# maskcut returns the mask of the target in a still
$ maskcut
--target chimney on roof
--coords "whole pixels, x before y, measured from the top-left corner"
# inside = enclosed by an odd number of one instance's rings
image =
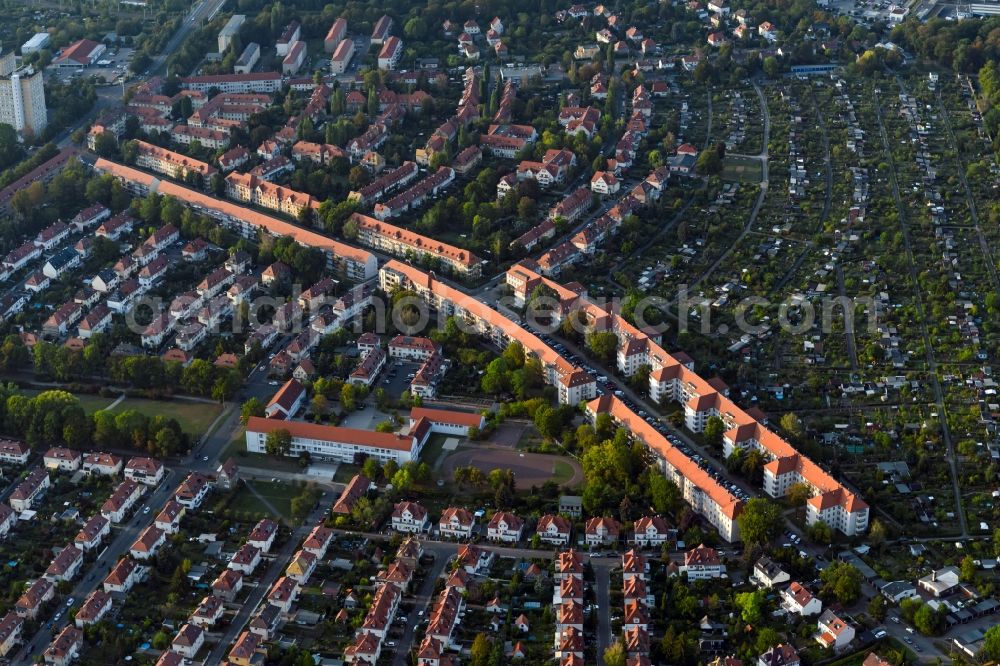
[[[931,576],[931,580],[932,582],[936,582],[937,580],[936,570],[932,570]]]

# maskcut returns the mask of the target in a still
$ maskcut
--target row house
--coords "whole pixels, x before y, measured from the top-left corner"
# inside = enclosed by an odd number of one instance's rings
[[[24,289],[34,293],[39,293],[47,289],[51,286],[51,278],[42,271],[38,270],[31,274],[24,282]]]
[[[141,337],[143,347],[153,349],[158,349],[173,332],[177,324],[177,320],[173,318],[167,313],[162,313],[156,316],[142,332]]]
[[[376,579],[379,584],[396,586],[401,592],[406,592],[409,588],[414,576],[415,570],[407,563],[399,561],[391,562],[388,567],[377,575]]]
[[[250,159],[250,155],[246,148],[242,146],[237,146],[220,155],[217,161],[220,171],[227,173],[245,165]]]
[[[509,159],[514,159],[518,152],[536,141],[538,136],[534,127],[526,125],[496,124],[489,126],[488,132],[480,136],[480,144],[494,156]]]
[[[391,198],[383,203],[377,203],[374,208],[374,214],[376,218],[382,220],[397,216],[422,205],[428,198],[432,198],[451,185],[455,179],[455,172],[451,167],[441,166],[436,172],[419,181],[407,190]]]
[[[562,184],[566,181],[570,170],[576,165],[576,157],[573,152],[565,149],[561,150],[551,149],[546,152],[541,162],[527,161],[520,162],[516,171],[516,175],[518,182],[533,178],[543,189]]]
[[[286,214],[295,217],[299,215],[303,209],[313,209],[318,207],[318,203],[310,195],[298,192],[266,181],[251,175],[234,172],[225,177],[227,197],[243,202],[249,203]]]
[[[460,592],[455,587],[447,587],[437,596],[430,615],[426,635],[440,641],[444,646],[452,647],[452,636],[461,612],[464,606],[464,601]]]
[[[208,275],[197,285],[196,290],[203,300],[207,301],[220,293],[232,284],[235,278],[234,274],[224,267],[220,267]]]
[[[336,145],[316,143],[305,141],[298,141],[292,147],[291,151],[292,159],[299,162],[305,159],[321,165],[326,165],[335,159],[347,157],[345,151]]]
[[[542,241],[550,239],[555,235],[556,227],[553,218],[547,218],[543,221],[512,241],[509,246],[512,249],[519,247],[526,251],[530,251]],[[591,194],[587,191],[588,199]]]
[[[360,386],[371,387],[377,379],[378,375],[384,367],[386,362],[386,354],[379,348],[373,348],[365,354],[357,366],[351,373],[348,379],[349,383]]]
[[[352,162],[359,161],[370,151],[375,151],[385,143],[388,138],[388,129],[385,124],[377,122],[370,125],[365,132],[349,141],[346,148],[350,156]]]
[[[580,187],[573,192],[553,207],[550,211],[548,217],[551,220],[561,219],[568,223],[574,222],[590,209],[593,204],[593,194],[591,190],[586,187]]]
[[[467,250],[459,248],[364,215],[354,213],[351,218],[358,224],[358,243],[398,256],[433,257],[453,273],[474,278],[481,274],[483,261],[478,257]]]
[[[153,287],[165,277],[170,267],[170,260],[164,255],[159,255],[140,268],[137,275],[140,286],[145,289]]]
[[[216,168],[202,161],[154,145],[137,139],[136,144],[137,148],[136,165],[173,178],[184,181],[189,181],[194,178],[200,179],[205,188],[209,185],[208,181],[213,174],[218,173]]]
[[[650,571],[650,567],[648,559],[634,548],[622,554],[623,580],[626,584],[633,580],[648,582]]]
[[[53,280],[57,279],[66,273],[78,267],[81,263],[82,259],[79,253],[73,247],[66,247],[50,257],[43,266],[42,270],[43,274]]]
[[[381,585],[373,597],[371,605],[359,631],[370,634],[380,641],[384,639],[399,607],[402,595],[398,587],[394,585]]]

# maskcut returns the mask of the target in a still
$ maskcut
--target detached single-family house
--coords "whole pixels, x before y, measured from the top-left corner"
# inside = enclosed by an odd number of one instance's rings
[[[439,532],[442,537],[446,537],[458,539],[466,539],[471,538],[473,528],[475,524],[475,519],[471,512],[464,508],[460,507],[449,507],[444,510],[439,521]]]
[[[396,504],[393,511],[391,519],[391,528],[396,532],[418,533],[425,532],[428,528],[430,524],[426,508],[417,503],[408,501],[403,501]]]
[[[542,542],[558,546],[564,546],[569,544],[572,524],[569,519],[557,514],[548,514],[541,517],[538,522],[536,528],[536,533]]]
[[[781,594],[781,605],[787,612],[805,617],[812,615],[817,615],[822,612],[822,601],[797,581],[793,581]]]
[[[487,526],[487,538],[492,541],[496,541],[510,543],[515,543],[521,540],[523,534],[524,522],[521,518],[510,512],[504,511],[499,511],[493,515]]]

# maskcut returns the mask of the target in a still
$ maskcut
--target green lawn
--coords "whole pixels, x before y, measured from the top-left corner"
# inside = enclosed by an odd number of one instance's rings
[[[361,467],[356,465],[348,464],[339,464],[333,478],[333,482],[346,484],[357,474],[361,473]]]
[[[245,480],[248,486],[252,485],[259,495],[265,498],[285,519],[291,519],[291,499],[302,492],[297,486],[288,482],[275,482],[252,480]],[[231,510],[242,513],[251,513],[258,517],[273,516],[271,509],[263,502],[248,488],[244,487],[240,489],[230,506]]]
[[[550,479],[557,484],[562,485],[569,481],[574,475],[573,467],[568,463],[557,459],[554,463],[553,477]]]
[[[421,460],[437,470],[438,464],[442,460],[443,446],[446,440],[451,436],[438,433],[430,436],[421,453]],[[461,447],[461,440],[459,445]]]
[[[734,157],[725,157],[723,163],[723,169],[721,177],[724,180],[734,181],[748,183],[759,183],[762,178],[762,167],[760,161],[752,158]]]
[[[80,405],[88,415],[103,409],[111,405],[115,398],[105,398],[98,395],[90,394],[72,393],[79,401]],[[33,397],[43,392],[42,390],[34,389],[24,389],[20,392],[27,397]]]
[[[118,413],[130,409],[134,409],[148,416],[160,416],[177,419],[184,431],[195,436],[200,436],[205,434],[221,411],[221,405],[208,403],[181,401],[162,401],[134,398],[127,398],[117,405],[112,411]]]

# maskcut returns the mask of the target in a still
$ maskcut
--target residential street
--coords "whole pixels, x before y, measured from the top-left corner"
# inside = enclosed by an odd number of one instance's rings
[[[620,563],[620,559],[611,559],[599,560],[591,559],[591,563],[594,570],[596,581],[595,591],[598,622],[597,643],[597,661],[600,666],[604,666],[604,651],[612,642],[610,616],[612,610],[610,602],[610,570]]]
[[[163,505],[172,494],[180,480],[176,472],[166,469],[163,481],[152,493],[147,492],[142,501],[136,505],[135,513],[126,521],[112,531],[112,541],[100,554],[96,561],[85,565],[81,570],[82,579],[78,580],[70,596],[78,607],[91,592],[101,586],[104,579],[118,560],[127,553],[129,548],[142,530],[153,522]],[[33,655],[40,654],[68,621],[66,610],[63,606],[63,617],[57,627],[48,621],[42,624],[34,637],[25,637],[24,642],[14,659],[15,663],[27,663]],[[148,513],[144,513],[146,506],[150,509]]]
[[[404,634],[398,641],[398,647],[395,651],[393,666],[407,666],[410,649],[414,649],[419,646],[413,645],[414,637],[420,621],[428,616],[433,593],[436,581],[444,571],[451,557],[443,553],[439,554],[434,549],[435,555],[434,562],[413,598],[413,607],[404,624]],[[418,615],[421,611],[425,612],[423,618]]]
[[[299,549],[302,542],[317,523],[327,516],[335,500],[333,493],[327,493],[320,501],[318,506],[301,526],[292,532],[283,546],[274,556],[264,575],[260,577],[255,587],[244,601],[240,609],[222,635],[221,640],[213,646],[206,664],[216,664],[221,663],[230,646],[235,641],[274,583],[283,573],[294,555]]]

